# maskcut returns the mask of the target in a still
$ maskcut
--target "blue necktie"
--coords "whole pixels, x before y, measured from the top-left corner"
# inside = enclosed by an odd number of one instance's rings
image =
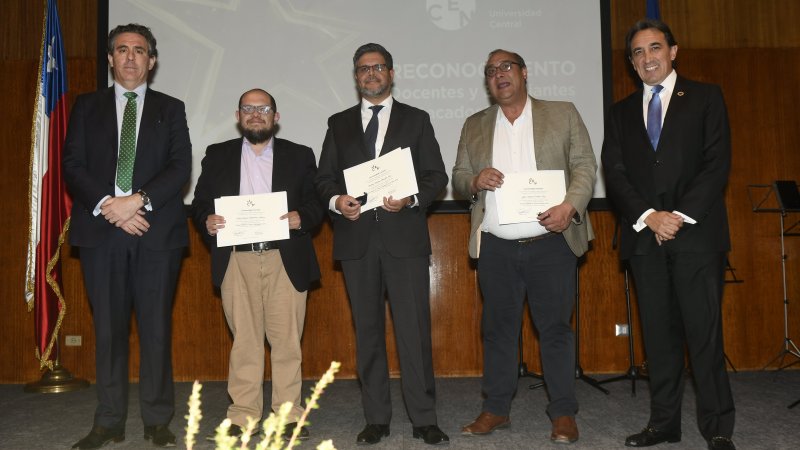
[[[658,145],[662,126],[662,107],[659,93],[663,88],[662,84],[652,87],[652,96],[648,106],[647,119],[647,133],[654,150],[656,150]]]
[[[373,114],[364,131],[364,141],[368,151],[370,151],[373,158],[377,157],[376,150],[376,143],[378,132],[378,113],[384,107],[381,105],[376,105],[369,107],[372,110]]]

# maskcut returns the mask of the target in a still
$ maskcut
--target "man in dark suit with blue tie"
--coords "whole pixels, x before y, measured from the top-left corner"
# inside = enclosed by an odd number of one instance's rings
[[[731,160],[730,128],[723,96],[718,86],[691,81],[677,75],[673,67],[678,48],[670,29],[659,20],[644,20],[636,23],[626,36],[627,54],[644,87],[613,106],[607,117],[602,155],[607,193],[619,213],[621,232],[620,257],[629,262],[636,284],[650,379],[651,405],[650,420],[644,430],[627,438],[625,446],[642,447],[681,440],[681,409],[684,367],[684,344],[688,349],[695,386],[699,428],[710,449],[733,449],[734,405],[724,360],[721,309],[726,254],[730,247],[725,195]]]
[[[357,49],[353,58],[355,82],[362,99],[360,103],[329,118],[327,132],[322,148],[316,185],[320,198],[329,209],[334,228],[334,259],[341,261],[351,305],[357,340],[357,370],[362,386],[362,399],[367,425],[357,437],[357,444],[375,444],[390,433],[391,405],[385,339],[384,289],[388,294],[393,319],[402,376],[403,395],[413,427],[413,437],[423,439],[426,444],[446,444],[450,439],[438,428],[435,406],[435,388],[430,330],[429,281],[429,259],[431,248],[427,225],[427,209],[447,184],[448,179],[428,113],[394,100],[391,93],[394,72],[391,54],[379,44],[366,44]],[[382,206],[363,212],[359,200],[349,194],[342,171],[394,150],[410,147],[419,193],[403,198],[384,197]]]
[[[93,312],[96,343],[96,374],[98,403],[91,432],[72,447],[79,449],[99,448],[107,443],[124,441],[128,401],[128,358],[131,309],[136,311],[141,356],[139,393],[145,438],[162,447],[176,446],[176,438],[167,427],[174,413],[174,400],[171,355],[172,304],[184,250],[188,243],[187,220],[182,199],[182,189],[189,179],[191,168],[191,145],[183,102],[148,88],[147,79],[157,59],[156,41],[148,28],[136,23],[115,27],[108,36],[108,59],[114,78],[114,86],[79,96],[72,110],[66,138],[63,159],[64,177],[73,200],[69,243],[80,248],[80,259],[86,290]]]

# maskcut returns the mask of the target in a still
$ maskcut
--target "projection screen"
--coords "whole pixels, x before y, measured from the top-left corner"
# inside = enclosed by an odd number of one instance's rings
[[[602,15],[607,14],[608,0],[144,0],[108,1],[108,27],[134,22],[149,26],[157,38],[159,55],[150,86],[185,101],[194,154],[192,180],[184,201],[190,203],[206,146],[238,136],[234,115],[241,92],[256,87],[267,89],[275,98],[281,115],[279,136],[311,147],[319,155],[328,116],[358,103],[353,77],[352,55],[359,45],[373,41],[383,45],[393,54],[395,74],[393,92],[394,98],[429,112],[448,172],[454,164],[461,127],[466,117],[490,105],[483,78],[483,66],[489,52],[499,47],[520,53],[528,64],[528,92],[536,98],[574,102],[586,123],[598,161],[603,135],[604,102],[610,97],[608,83],[604,83]],[[595,198],[606,197],[601,180],[593,193]],[[99,49],[104,49],[106,30],[99,30]],[[442,200],[457,200],[449,186]],[[106,63],[105,50],[98,63]]]

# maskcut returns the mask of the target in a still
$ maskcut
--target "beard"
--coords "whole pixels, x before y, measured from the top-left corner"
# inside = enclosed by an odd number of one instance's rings
[[[381,84],[377,87],[373,89],[370,89],[366,87],[360,86],[358,88],[359,93],[363,96],[368,98],[372,98],[381,96],[389,90],[390,86],[387,82],[387,84]],[[364,82],[370,81],[374,81],[369,79]]]
[[[272,128],[253,129],[241,127],[241,131],[243,135],[250,143],[255,144],[261,144],[267,142],[274,134]]]

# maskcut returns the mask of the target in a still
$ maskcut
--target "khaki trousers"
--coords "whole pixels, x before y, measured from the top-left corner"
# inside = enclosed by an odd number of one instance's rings
[[[302,379],[301,372],[302,353],[300,344],[304,323],[307,293],[296,291],[286,273],[278,250],[268,250],[261,252],[232,252],[221,288],[223,309],[234,340],[229,361],[228,392],[233,402],[226,415],[234,424],[244,427],[247,423],[247,417],[261,420],[263,409],[263,389],[265,362],[264,353],[264,341],[265,335],[271,350],[272,388],[271,408],[276,413],[284,402],[289,402],[294,405],[287,419],[291,422],[296,421],[302,413],[301,400]]]

